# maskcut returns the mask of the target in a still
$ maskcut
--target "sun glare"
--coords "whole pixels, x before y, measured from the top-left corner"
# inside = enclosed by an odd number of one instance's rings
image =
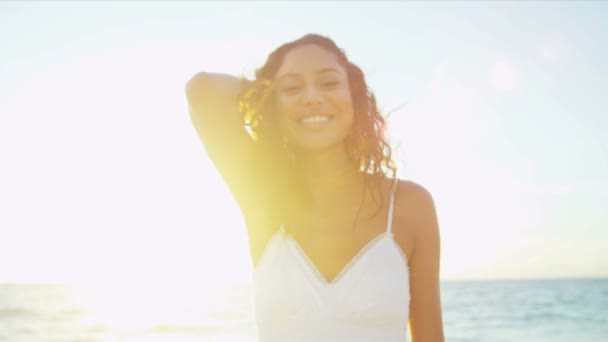
[[[207,308],[212,305],[211,290],[201,285],[194,287],[188,287],[181,284],[177,285],[151,279],[150,281],[127,281],[118,283],[104,282],[93,284],[80,284],[72,286],[79,305],[85,308],[97,322],[109,327],[113,330],[126,333],[142,331],[161,325],[171,324],[178,325],[186,325],[194,323],[194,317],[189,317],[183,309],[188,307]]]
[[[228,199],[229,192],[211,168],[196,134],[189,121],[183,89],[187,78],[203,67],[199,56],[190,56],[183,65],[175,55],[178,41],[100,51],[82,51],[80,55],[35,69],[7,106],[15,121],[25,128],[12,133],[21,140],[30,139],[30,145],[21,146],[21,152],[30,147],[35,158],[20,158],[31,163],[24,170],[44,170],[41,180],[28,180],[26,194],[36,186],[34,200],[40,200],[42,213],[47,211],[54,216],[30,215],[26,224],[46,228],[31,242],[31,232],[23,229],[11,241],[22,241],[21,246],[35,246],[34,253],[13,243],[14,254],[23,256],[18,268],[3,275],[19,281],[57,282],[70,284],[80,306],[90,313],[84,325],[100,325],[125,334],[138,333],[164,326],[207,326],[200,314],[227,303],[217,303],[216,294],[230,284],[247,280],[251,272],[246,234],[237,206]],[[233,71],[236,58],[223,64],[214,61],[213,69]],[[191,197],[187,190],[198,186],[199,191]],[[15,227],[19,227],[22,218],[15,214]],[[47,263],[40,263],[40,255],[48,256]],[[193,150],[185,151],[191,142]],[[182,341],[175,336],[169,341]],[[15,264],[6,263],[10,270]]]

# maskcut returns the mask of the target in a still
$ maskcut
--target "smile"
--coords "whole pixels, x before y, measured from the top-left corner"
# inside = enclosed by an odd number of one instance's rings
[[[308,116],[297,120],[298,123],[306,125],[315,124],[319,124],[328,122],[333,118],[330,116],[319,115],[315,115],[313,116]]]

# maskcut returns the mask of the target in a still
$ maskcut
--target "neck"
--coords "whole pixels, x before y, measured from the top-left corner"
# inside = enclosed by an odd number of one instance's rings
[[[364,180],[364,176],[358,169],[358,165],[350,159],[343,144],[327,149],[322,151],[306,152],[299,152],[297,158],[297,164],[298,170],[310,192],[313,207],[318,207],[328,209],[338,206],[347,205],[351,202],[358,202],[362,195]]]

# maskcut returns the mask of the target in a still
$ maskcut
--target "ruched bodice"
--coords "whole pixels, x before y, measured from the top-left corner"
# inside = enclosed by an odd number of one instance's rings
[[[387,230],[369,241],[331,281],[327,281],[295,239],[281,226],[268,243],[254,270],[255,309],[260,342],[276,341],[406,341],[410,298],[408,259],[396,242],[391,231],[395,186],[390,197]]]

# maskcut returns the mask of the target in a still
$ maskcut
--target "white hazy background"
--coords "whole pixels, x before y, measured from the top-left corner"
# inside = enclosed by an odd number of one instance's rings
[[[200,70],[250,76],[276,46],[311,32],[331,36],[365,72],[384,112],[391,112],[388,122],[400,176],[423,184],[434,195],[442,229],[442,279],[581,277],[608,277],[607,239],[608,167],[608,108],[607,25],[608,2],[293,2],[69,2],[0,2],[0,282],[144,282],[162,286],[180,283],[197,287],[249,281],[252,272],[245,228],[235,203],[205,153],[191,125],[184,93],[185,82]]]

